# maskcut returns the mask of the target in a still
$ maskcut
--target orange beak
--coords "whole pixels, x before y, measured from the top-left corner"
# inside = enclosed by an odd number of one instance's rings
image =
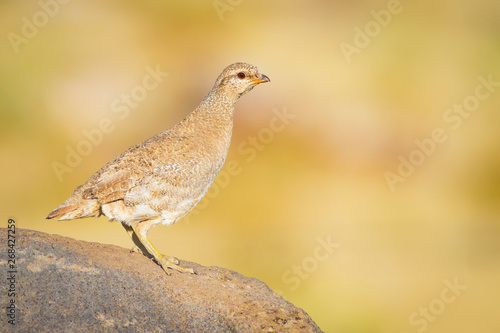
[[[261,74],[259,78],[252,81],[253,84],[257,84],[261,83],[270,82],[270,80],[266,75],[262,74]]]

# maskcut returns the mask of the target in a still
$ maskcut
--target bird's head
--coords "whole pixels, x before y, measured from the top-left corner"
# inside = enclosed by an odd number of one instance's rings
[[[218,78],[214,86],[214,90],[216,90],[237,99],[242,95],[249,91],[258,84],[271,81],[266,75],[264,75],[259,73],[257,67],[246,63],[235,63],[225,68]]]

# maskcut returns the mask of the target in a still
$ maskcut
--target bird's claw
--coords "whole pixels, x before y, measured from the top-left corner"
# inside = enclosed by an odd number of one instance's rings
[[[192,268],[187,268],[179,266],[179,261],[177,258],[171,257],[162,257],[159,263],[162,267],[168,276],[172,274],[167,270],[169,269],[173,269],[183,273],[197,274],[197,272]]]

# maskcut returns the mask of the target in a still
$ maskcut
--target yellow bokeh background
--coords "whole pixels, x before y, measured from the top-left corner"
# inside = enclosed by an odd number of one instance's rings
[[[43,218],[104,164],[130,146],[174,125],[198,105],[224,67],[239,60],[253,64],[273,80],[254,89],[237,103],[233,139],[228,159],[236,169],[221,176],[203,204],[173,227],[160,226],[150,230],[150,239],[161,252],[201,264],[225,267],[259,279],[310,314],[314,321],[326,332],[498,332],[500,300],[500,85],[479,88],[482,79],[500,83],[500,2],[491,0],[469,1],[254,1],[72,1],[65,3],[47,0],[0,3],[0,65],[1,205],[5,227],[8,217],[15,217],[18,226],[90,241],[132,247],[131,241],[118,223],[108,223],[105,217],[65,222],[49,221]],[[122,118],[112,109],[112,103],[141,84],[150,67],[169,74]],[[65,164],[68,146],[74,150],[103,119],[110,119],[113,126],[73,168],[57,177],[53,162]],[[396,179],[402,158],[418,164],[403,177]],[[478,88],[488,96],[467,107],[473,111],[454,112],[454,107],[473,102]],[[437,128],[445,134],[443,142],[428,143]],[[457,281],[463,289],[452,295],[449,284]],[[328,252],[320,246],[329,240],[337,245]],[[416,141],[428,144],[428,154],[419,151]],[[387,179],[387,172],[392,173],[392,188]],[[286,121],[274,119],[287,113]],[[457,297],[443,299],[443,292]]]

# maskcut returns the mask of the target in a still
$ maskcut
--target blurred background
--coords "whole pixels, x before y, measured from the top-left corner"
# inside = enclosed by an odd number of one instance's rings
[[[64,222],[43,219],[99,168],[127,148],[174,125],[195,108],[210,89],[223,68],[238,60],[254,64],[273,81],[257,88],[237,102],[233,139],[228,158],[233,168],[224,170],[207,196],[193,212],[172,227],[160,226],[149,231],[150,238],[162,253],[203,264],[221,266],[261,280],[306,311],[325,332],[498,332],[500,299],[500,113],[500,2],[491,0],[467,1],[228,1],[71,1],[64,5],[54,0],[38,1],[3,1],[0,5],[0,65],[1,205],[5,228],[8,217],[16,217],[17,226],[89,241],[132,247],[132,242],[118,223],[108,223],[105,217]],[[157,77],[155,87],[143,88],[146,76]]]

